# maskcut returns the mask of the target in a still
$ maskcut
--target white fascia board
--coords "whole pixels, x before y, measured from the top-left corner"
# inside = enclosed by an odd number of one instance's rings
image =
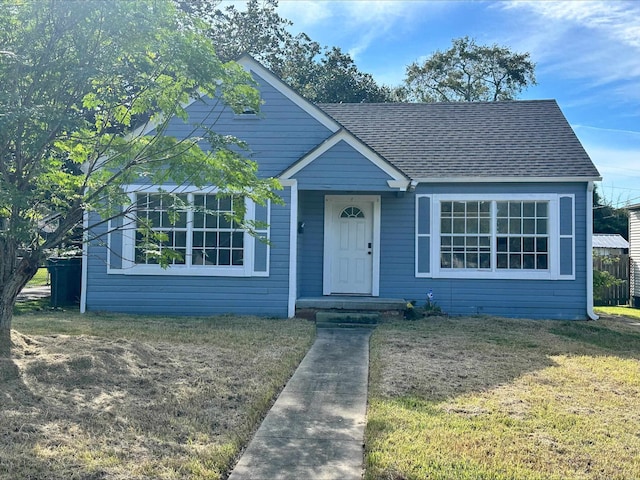
[[[343,141],[353,148],[386,174],[390,176],[393,180],[388,181],[389,187],[406,190],[411,182],[404,175],[376,153],[346,130],[342,129],[326,140],[316,148],[303,157],[297,162],[282,173],[278,178],[282,180],[289,179],[301,171],[340,142]]]
[[[558,183],[587,182],[600,181],[602,177],[514,177],[479,177],[430,177],[418,178],[413,181],[417,184],[422,183],[510,183]]]
[[[237,60],[238,64],[242,65],[245,69],[258,75],[295,104],[318,121],[332,132],[338,131],[342,126],[318,107],[311,103],[286,84],[278,77],[250,56],[245,54],[241,58]]]
[[[600,317],[594,312],[593,269],[593,250],[592,246],[593,226],[593,194],[594,186],[593,182],[588,182],[586,190],[586,287],[587,291],[586,308],[588,318],[592,320],[596,320]],[[574,274],[575,272],[575,263],[574,265]]]
[[[288,299],[287,314],[289,318],[293,318],[295,315],[297,295],[297,253],[298,249],[297,238],[298,206],[298,192],[296,180],[288,180],[286,186],[284,181],[283,186],[291,188],[290,205],[290,229],[289,234],[290,240],[289,263],[289,270]]]
[[[80,305],[80,313],[85,313],[86,311],[87,290],[88,282],[88,247],[89,235],[88,231],[89,225],[89,214],[86,209],[84,209],[82,222],[83,228],[82,260],[81,269],[81,282]]]

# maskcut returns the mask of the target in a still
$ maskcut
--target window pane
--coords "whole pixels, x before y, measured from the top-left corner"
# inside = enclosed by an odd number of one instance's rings
[[[521,252],[521,240],[520,236],[515,238],[509,238],[509,252],[515,253],[516,252]]]
[[[229,232],[220,232],[219,235],[219,246],[222,247],[230,247],[231,245],[231,233]]]
[[[523,202],[523,217],[531,217],[529,218],[535,217],[535,202]]]
[[[480,261],[480,268],[485,269],[491,268],[491,265],[490,260],[491,256],[490,253],[482,253],[479,255]]]
[[[448,218],[445,218],[441,219],[441,233],[446,233],[444,234],[452,233],[452,220]]]
[[[535,269],[535,255],[531,254],[526,254],[524,255],[523,256],[523,268],[526,269]]]
[[[523,222],[523,232],[521,233],[528,234],[535,234],[535,220],[533,219],[524,219]]]
[[[243,265],[243,250],[239,249],[233,249],[232,254],[232,264],[235,265]]]
[[[491,231],[491,224],[490,219],[481,219],[480,222],[480,233],[485,234],[489,234]]]
[[[465,216],[466,208],[465,202],[453,202],[453,215],[456,217],[463,217]]]
[[[497,202],[497,216],[498,218],[502,217],[504,218],[508,217],[508,202]]]
[[[228,249],[220,249],[218,253],[219,253],[218,258],[218,264],[221,265],[230,265],[231,263],[230,250]]]
[[[521,202],[509,202],[509,216],[512,217],[520,217],[521,215]]]
[[[452,209],[452,202],[442,202],[441,205],[441,217],[451,217]]]
[[[453,261],[453,268],[463,268],[465,267],[464,262],[464,253],[454,253],[452,263]]]
[[[498,218],[497,221],[497,233],[500,234],[507,234],[508,232],[508,219],[504,218]]]
[[[498,254],[497,257],[497,268],[502,269],[506,269],[507,267],[508,269],[507,254]]]
[[[218,246],[218,240],[217,242],[218,233],[211,231],[207,231],[205,234],[205,241],[204,245],[209,248]]]
[[[535,239],[532,237],[526,237],[524,238],[523,239],[523,251],[526,252],[535,252]]]
[[[537,226],[536,233],[539,234],[546,234],[548,233],[547,228],[547,220],[545,219],[538,219],[537,222]]]
[[[463,218],[454,218],[453,221],[453,233],[460,234],[464,234],[465,232],[465,219]]]
[[[467,227],[466,232],[469,233],[478,233],[479,229],[479,220],[476,218],[472,218],[467,220]]]
[[[537,269],[547,269],[548,267],[548,256],[543,254],[541,255],[537,255]]]
[[[543,217],[547,217],[548,215],[548,206],[547,202],[537,202],[536,205],[536,215],[538,218]]]
[[[548,252],[548,242],[547,238],[537,238],[536,241],[536,251],[544,253]]]
[[[518,219],[513,219],[513,218],[509,220],[509,233],[512,234],[518,234],[522,233],[521,230],[521,221],[518,217]]]
[[[452,257],[450,253],[442,253],[441,256],[441,268],[451,268],[452,266]]]
[[[521,256],[518,254],[510,254],[509,257],[509,269],[520,269],[521,267]]]

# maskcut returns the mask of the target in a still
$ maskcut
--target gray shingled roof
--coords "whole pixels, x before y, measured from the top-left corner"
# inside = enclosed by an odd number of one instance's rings
[[[354,135],[411,178],[476,177],[600,177],[597,170],[554,100],[474,103],[447,103],[321,104],[319,106]]]

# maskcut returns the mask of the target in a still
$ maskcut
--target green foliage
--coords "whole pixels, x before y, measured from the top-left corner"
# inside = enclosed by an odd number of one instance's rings
[[[609,288],[621,285],[624,281],[615,277],[610,273],[606,271],[594,270],[593,273],[593,281],[594,301],[597,303],[604,301],[606,296],[606,292]]]
[[[593,229],[594,233],[619,234],[626,239],[628,239],[628,221],[629,213],[626,209],[613,207],[610,202],[600,196],[596,186],[593,192]]]
[[[319,103],[345,102],[350,103],[391,101],[391,89],[377,84],[371,75],[360,71],[349,54],[336,47],[322,47],[303,33],[294,36],[288,30],[293,22],[280,16],[277,11],[278,0],[248,0],[245,9],[241,10],[232,5],[219,9],[217,4],[208,0],[178,1],[179,6],[189,14],[202,20],[209,25],[207,32],[215,45],[217,53],[224,59],[235,59],[247,52],[280,77],[308,100]]]
[[[40,2],[1,1],[0,8],[0,216],[5,219],[5,229],[0,234],[0,324],[5,331],[7,306],[36,270],[46,251],[63,243],[81,223],[84,211],[98,211],[104,220],[127,211],[114,206],[131,204],[122,186],[135,182],[184,184],[217,186],[222,194],[246,196],[262,204],[268,199],[279,201],[274,192],[279,186],[276,180],[256,177],[257,165],[241,155],[246,146],[235,138],[217,135],[209,126],[191,125],[193,136],[184,141],[164,135],[169,122],[174,116],[189,122],[185,106],[189,101],[200,102],[206,94],[214,108],[259,109],[259,95],[249,74],[234,62],[223,63],[216,55],[212,41],[202,33],[201,24],[186,17],[170,0],[111,1],[75,0]],[[23,260],[16,268],[13,264],[20,246]]]
[[[495,101],[515,99],[523,89],[536,83],[534,71],[536,66],[530,59],[529,53],[517,53],[506,47],[495,45],[490,46],[478,45],[473,38],[465,37],[452,40],[452,47],[446,51],[437,51],[421,64],[416,62],[407,67],[405,84],[400,93],[408,100],[422,102],[449,101]]]

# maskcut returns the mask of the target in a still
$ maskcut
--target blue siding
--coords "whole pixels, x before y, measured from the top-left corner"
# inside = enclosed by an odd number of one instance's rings
[[[308,191],[300,191],[299,196],[299,204],[298,219],[305,224],[303,233],[298,233],[298,268],[297,285],[299,297],[321,296],[323,291],[323,260],[324,238],[324,192]]]
[[[390,191],[387,181],[392,178],[351,146],[344,141],[340,141],[330,149],[304,168],[293,177],[298,180],[298,186],[299,190],[350,191],[366,192],[377,191]]]
[[[384,197],[382,205],[381,262],[380,296],[405,298],[423,303],[427,292],[432,289],[437,303],[448,313],[456,315],[473,314],[490,314],[514,317],[539,318],[586,319],[586,184],[506,184],[492,185],[476,184],[420,185],[415,193],[445,194],[450,193],[470,194],[483,193],[489,194],[504,193],[558,193],[575,194],[576,248],[576,280],[526,280],[414,278],[414,218],[415,200],[411,195],[401,199]]]
[[[150,314],[185,315],[207,315],[227,313],[287,317],[289,268],[289,242],[290,210],[287,206],[272,205],[270,223],[271,229],[270,272],[269,277],[222,277],[106,274],[106,247],[92,244],[89,251],[88,270],[87,310]],[[290,189],[286,189],[280,194],[287,202],[290,197]]]
[[[176,117],[170,123],[167,134],[179,138],[203,134],[199,131],[193,132],[192,124],[208,124],[216,133],[235,136],[248,144],[250,151],[244,155],[259,163],[259,175],[263,177],[276,176],[331,135],[331,131],[254,73],[264,103],[258,115],[235,115],[231,109],[209,99],[195,102],[188,107],[189,123],[186,124]]]
[[[561,184],[457,184],[419,185],[415,194],[438,194],[457,193],[461,194],[534,193],[562,193],[575,195],[576,257],[576,280],[524,280],[415,278],[415,196],[409,193],[400,198],[390,194],[383,194],[381,200],[381,238],[380,297],[405,298],[423,303],[427,292],[432,289],[437,303],[448,313],[455,315],[478,314],[490,314],[514,317],[539,318],[586,319],[586,185],[581,183],[565,183]],[[300,219],[305,222],[305,234],[299,235],[298,270],[298,296],[322,296],[323,218],[324,192],[300,192]]]

